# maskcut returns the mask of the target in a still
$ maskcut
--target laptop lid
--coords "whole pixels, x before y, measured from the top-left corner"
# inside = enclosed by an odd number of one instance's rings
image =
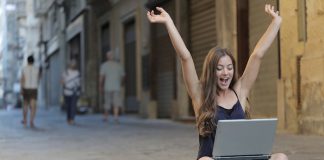
[[[270,118],[268,119],[250,119],[228,120],[219,120],[218,123],[216,132],[214,145],[213,152],[213,157],[231,156],[254,155],[270,155],[271,153],[276,130],[277,118]]]

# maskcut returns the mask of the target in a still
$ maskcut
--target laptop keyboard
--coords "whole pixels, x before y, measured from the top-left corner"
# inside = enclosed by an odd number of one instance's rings
[[[255,155],[251,156],[230,156],[216,157],[213,159],[218,160],[269,160],[271,156],[267,155]]]

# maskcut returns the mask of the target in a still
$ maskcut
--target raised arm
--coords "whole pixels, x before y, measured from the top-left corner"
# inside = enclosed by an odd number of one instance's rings
[[[193,101],[197,100],[197,98],[200,98],[200,87],[198,77],[195,68],[193,60],[190,53],[185,45],[184,41],[182,39],[171,18],[167,12],[163,9],[157,6],[157,10],[161,12],[161,13],[157,15],[153,11],[149,12],[148,10],[147,15],[147,16],[150,22],[153,23],[161,23],[165,25],[167,29],[169,35],[174,48],[177,54],[181,60],[183,75],[187,89],[188,92]]]
[[[256,80],[259,70],[261,62],[261,60],[268,49],[271,45],[277,34],[279,30],[281,22],[281,17],[279,16],[279,12],[274,10],[274,6],[268,5],[269,4],[265,5],[265,12],[271,16],[272,17],[272,21],[266,31],[256,45],[249,59],[246,67],[242,76],[239,80],[238,83],[240,83],[240,93],[243,97],[247,97],[249,93],[249,92]]]

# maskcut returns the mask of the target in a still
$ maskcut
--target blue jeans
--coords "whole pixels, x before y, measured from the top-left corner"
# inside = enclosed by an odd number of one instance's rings
[[[67,120],[74,120],[74,119],[76,112],[77,102],[78,96],[74,95],[70,95],[72,96],[64,96],[66,108],[67,110]]]

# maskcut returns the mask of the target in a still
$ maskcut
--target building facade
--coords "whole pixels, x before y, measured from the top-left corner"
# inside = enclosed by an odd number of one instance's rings
[[[293,132],[298,133],[324,135],[324,118],[323,93],[324,89],[322,84],[324,79],[322,70],[324,62],[323,46],[323,41],[324,33],[320,26],[322,26],[324,21],[324,2],[317,0],[313,1],[301,0],[296,1],[280,1],[281,16],[285,19],[280,34],[280,49],[282,53],[281,64],[282,78],[280,81],[280,87],[282,98],[279,104],[283,106],[282,116],[285,117],[285,122],[283,127]]]
[[[38,30],[39,34],[39,38],[38,45],[40,49],[40,58],[39,60],[42,65],[42,74],[40,91],[42,94],[38,95],[42,101],[40,102],[42,106],[48,107],[55,106],[59,106],[61,101],[61,83],[60,85],[62,71],[64,70],[66,60],[65,57],[66,52],[65,33],[64,34],[65,26],[65,12],[64,8],[60,5],[61,1],[49,0],[45,1],[37,0],[33,0],[34,14],[39,20],[39,26]]]
[[[27,3],[22,0],[5,0],[1,2],[1,11],[2,16],[1,20],[2,22],[1,28],[2,32],[1,41],[1,68],[2,72],[1,81],[1,88],[3,101],[3,105],[8,107],[16,105],[19,98],[19,90],[20,70],[23,63],[26,48],[25,47],[26,42],[24,36],[21,31],[22,31],[21,21],[20,20],[26,18],[26,7]],[[26,28],[29,26],[23,26]]]
[[[116,58],[123,64],[126,74],[126,83],[123,88],[124,112],[129,113],[135,113],[142,117],[151,118],[171,118],[175,120],[195,120],[190,99],[187,94],[182,76],[181,65],[170,42],[166,29],[162,25],[149,23],[146,17],[147,6],[154,2],[168,11],[191,53],[195,63],[198,76],[200,76],[204,59],[209,49],[215,46],[225,47],[232,50],[237,61],[238,74],[242,74],[248,59],[256,44],[271,22],[271,18],[264,11],[264,4],[270,3],[280,10],[283,21],[280,32],[263,59],[258,77],[249,97],[253,118],[278,117],[278,128],[292,132],[324,135],[322,88],[323,74],[320,69],[323,64],[322,46],[324,34],[320,27],[323,21],[324,5],[320,0],[309,1],[303,0],[292,1],[266,0],[206,0],[202,1],[194,0],[162,0],[158,1],[128,0],[52,0],[43,8],[41,16],[42,22],[42,34],[40,43],[46,68],[46,76],[44,84],[47,104],[54,105],[59,103],[61,89],[59,87],[58,77],[70,59],[74,58],[78,60],[82,78],[82,94],[88,101],[92,110],[99,113],[103,110],[102,101],[102,95],[98,93],[98,81],[100,64],[105,60],[106,51],[113,51]],[[41,6],[46,5],[40,1]],[[320,68],[315,70],[312,66]]]

